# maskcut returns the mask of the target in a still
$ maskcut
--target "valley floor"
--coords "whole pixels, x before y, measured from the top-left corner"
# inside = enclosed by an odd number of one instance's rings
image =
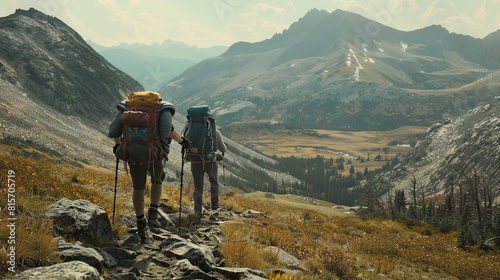
[[[246,133],[231,134],[230,138],[247,146],[268,156],[287,157],[292,156],[308,158],[312,158],[318,155],[335,159],[341,157],[358,161],[354,164],[356,169],[362,172],[366,166],[370,170],[382,167],[385,163],[385,159],[393,158],[399,154],[405,154],[412,150],[411,146],[423,137],[427,127],[403,127],[390,131],[370,131],[356,132],[323,130],[301,129],[266,131],[258,133],[254,131]],[[374,160],[379,154],[383,160]],[[356,159],[359,158],[363,158],[362,162]]]

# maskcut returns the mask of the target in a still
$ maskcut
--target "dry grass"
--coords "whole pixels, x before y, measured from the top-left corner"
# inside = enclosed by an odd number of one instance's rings
[[[44,159],[38,159],[28,158],[0,153],[0,178],[1,182],[0,195],[0,206],[4,211],[0,211],[0,248],[8,248],[8,238],[11,233],[6,224],[11,221],[7,218],[15,218],[15,249],[17,265],[17,269],[41,265],[50,265],[60,261],[57,255],[57,245],[53,237],[52,226],[50,220],[45,218],[44,214],[50,205],[64,197],[72,200],[79,199],[87,200],[102,207],[108,214],[111,221],[113,212],[114,184],[114,171],[92,167],[78,168],[68,166],[64,164],[55,164]],[[115,219],[122,214],[133,211],[131,205],[125,199],[130,200],[130,179],[120,174],[117,186],[117,195],[115,211]],[[9,189],[7,184],[9,170],[15,172],[15,192],[11,193],[15,196],[15,214],[5,211],[7,203]],[[116,237],[122,237],[126,232],[126,227],[117,223],[112,226]],[[4,267],[9,256],[2,253],[0,257],[2,268],[0,275],[4,276],[8,269]]]
[[[164,187],[162,197],[166,197],[169,199],[163,198],[162,202],[166,203],[172,207],[172,211],[176,212],[179,211],[180,203],[182,203],[182,207],[191,207],[193,204],[193,196],[194,188],[191,183],[188,182],[188,184],[183,184],[182,191],[182,202],[181,199],[181,186],[170,186]],[[202,201],[207,201],[205,196]]]
[[[56,255],[57,245],[53,240],[52,227],[50,220],[43,218],[28,217],[27,215],[21,215],[16,221],[16,228],[15,243],[7,245],[10,246],[15,246],[15,253],[17,260],[20,264],[16,266],[26,266],[30,267],[35,266],[49,265],[60,261]],[[2,238],[1,245],[3,249],[6,245],[4,242],[10,234],[10,229],[4,225],[0,229],[0,235]],[[4,265],[10,258],[5,254],[0,254],[0,260]],[[6,220],[6,215],[2,214],[2,222]],[[3,268],[1,272],[6,272],[7,268]]]
[[[443,234],[428,228],[417,227],[409,228],[397,222],[377,220],[363,220],[343,209],[337,209],[326,203],[320,206],[310,205],[296,197],[278,196],[274,199],[265,198],[262,192],[229,197],[228,201],[245,208],[263,212],[266,215],[257,215],[250,219],[243,219],[237,223],[228,223],[221,226],[225,240],[223,254],[233,264],[240,266],[247,266],[246,260],[251,262],[252,267],[265,271],[279,267],[279,262],[269,266],[263,258],[261,262],[255,259],[260,257],[266,246],[275,246],[297,257],[302,261],[305,271],[302,279],[339,279],[343,277],[351,279],[359,277],[366,279],[376,279],[380,273],[391,279],[495,279],[500,273],[500,253],[493,251],[486,252],[476,248],[464,251],[456,246],[456,236],[452,234]],[[241,249],[234,245],[254,248],[251,257],[243,257]],[[304,223],[303,214],[307,212],[310,218]],[[276,275],[269,275],[270,279],[281,279]]]

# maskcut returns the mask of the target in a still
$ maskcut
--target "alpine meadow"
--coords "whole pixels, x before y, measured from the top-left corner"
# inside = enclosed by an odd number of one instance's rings
[[[346,10],[311,9],[281,32],[260,41],[202,48],[169,39],[161,43],[124,43],[110,48],[85,39],[60,18],[29,7],[0,18],[0,246],[0,276],[6,279],[325,279],[500,279],[500,29],[481,38],[455,33],[437,24],[409,31],[400,30]],[[194,107],[210,112],[210,133],[214,138],[219,130],[228,149],[221,155],[204,158],[218,165],[219,200],[211,198],[211,179],[204,182],[202,213],[194,212],[196,189],[186,151],[194,151],[177,140],[162,148],[164,162],[157,225],[148,244],[139,233],[135,190],[128,164],[144,164],[113,155],[113,139],[108,136],[111,121],[129,93],[159,93],[173,115],[171,131],[186,136],[187,112]],[[147,206],[156,193],[149,178],[143,191]],[[157,133],[155,124],[148,131],[148,140],[154,141]],[[234,1],[222,1],[237,11]],[[128,114],[144,113],[132,108]],[[129,133],[139,129],[131,123]],[[193,124],[201,131],[206,124]],[[156,115],[157,106],[146,115]]]

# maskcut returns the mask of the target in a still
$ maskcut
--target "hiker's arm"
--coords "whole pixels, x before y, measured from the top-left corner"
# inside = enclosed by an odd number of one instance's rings
[[[159,122],[158,126],[160,139],[160,140],[164,142],[164,143],[168,143],[168,139],[169,139],[171,134],[172,120],[172,115],[170,111],[166,110],[160,113]]]
[[[173,140],[180,144],[182,147],[186,149],[189,148],[190,144],[190,142],[179,134],[172,126],[172,128],[170,136]]]
[[[225,153],[227,148],[223,140],[222,134],[221,134],[219,130],[216,131],[217,135],[217,148],[220,152]]]
[[[115,143],[118,144],[120,143],[120,139],[119,138],[121,137],[123,130],[123,125],[121,124],[120,117],[124,111],[118,110],[110,124],[108,133],[108,137],[113,138],[115,139]]]
[[[180,143],[184,140],[174,128],[171,132],[170,137],[175,141],[178,143]]]

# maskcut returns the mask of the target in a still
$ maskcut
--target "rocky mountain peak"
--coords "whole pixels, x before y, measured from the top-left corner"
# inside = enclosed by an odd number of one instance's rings
[[[450,33],[447,29],[440,25],[430,25],[432,26],[424,27],[424,28],[413,31],[412,34],[418,34],[425,37],[430,38],[436,38],[441,39],[445,36],[448,36]]]
[[[28,35],[38,41],[43,38],[60,41],[61,40],[67,40],[70,38],[80,43],[84,43],[83,39],[77,32],[70,28],[62,21],[55,17],[47,15],[33,8],[27,10],[17,9],[15,13],[6,17],[7,21],[7,28],[9,27],[22,32],[20,35]],[[46,40],[42,41],[47,43],[50,41]]]
[[[31,7],[27,10],[20,9],[16,9],[15,13],[12,15],[17,16],[24,16],[35,19],[40,19],[44,20],[48,18],[45,14]]]

